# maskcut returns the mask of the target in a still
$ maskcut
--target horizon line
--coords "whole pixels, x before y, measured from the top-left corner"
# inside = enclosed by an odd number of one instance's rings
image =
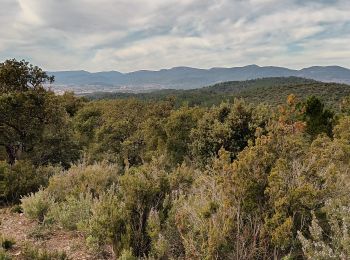
[[[216,67],[202,68],[187,66],[178,66],[151,70],[153,69],[147,69],[135,70],[127,72],[123,72],[116,70],[108,70],[94,71],[90,71],[82,69],[66,70],[43,70],[49,73],[66,72],[86,72],[91,74],[98,73],[108,73],[115,72],[123,74],[129,74],[137,72],[158,72],[170,70],[175,69],[185,68],[188,69],[205,70],[207,71],[215,69],[231,69],[240,68],[253,67],[253,66],[261,68],[266,68],[270,67],[279,68],[297,71],[300,71],[304,69],[307,69],[315,67],[324,67],[322,68],[331,67],[336,67],[345,69],[350,70],[350,68],[344,66],[336,65],[311,65],[306,67],[302,67],[297,69],[289,68],[290,67],[279,66],[269,65],[263,66],[255,64],[250,64],[242,66],[227,67],[221,66],[223,67]]]

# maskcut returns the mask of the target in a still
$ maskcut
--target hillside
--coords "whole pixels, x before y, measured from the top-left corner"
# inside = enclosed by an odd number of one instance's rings
[[[110,92],[114,91],[129,92],[143,92],[156,89],[192,89],[228,81],[242,81],[260,78],[275,77],[299,77],[317,80],[323,82],[350,83],[350,70],[339,66],[329,66],[323,67],[319,66],[315,66],[298,70],[272,66],[262,67],[255,65],[248,65],[250,66],[227,68],[221,68],[201,69],[186,67],[178,67],[156,71],[151,71],[145,70],[128,73],[121,73],[116,71],[91,73],[86,71],[72,71],[50,72],[57,79],[53,88],[58,92],[71,89],[78,93],[89,93],[97,91],[103,91]]]
[[[36,260],[101,259],[244,259],[248,260],[291,259],[350,259],[349,218],[350,168],[350,90],[348,85],[322,82],[292,77],[228,82],[194,90],[165,90],[141,94],[109,94],[111,99],[89,101],[70,92],[58,95],[42,86],[52,78],[40,69],[24,61],[6,60],[0,68],[0,259]],[[220,101],[242,96],[253,105],[239,98],[229,102]],[[293,92],[303,100],[290,96],[285,100]]]
[[[289,94],[293,93],[299,98],[303,98],[314,95],[319,97],[328,105],[332,106],[345,96],[350,95],[350,86],[345,84],[329,83],[325,83],[307,79],[294,77],[280,78],[267,78],[244,81],[225,82],[202,88],[190,90],[161,90],[148,93],[140,93],[136,94],[128,93],[93,93],[85,96],[91,99],[101,99],[128,98],[132,97],[144,100],[163,100],[171,96],[175,98],[177,104],[188,103],[190,106],[197,105],[209,106],[214,104],[218,104],[223,100],[230,100],[236,98],[242,98],[251,103],[268,103],[274,105],[279,104],[283,104]]]

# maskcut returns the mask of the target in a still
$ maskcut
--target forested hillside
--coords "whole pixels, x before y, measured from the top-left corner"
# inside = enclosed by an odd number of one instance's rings
[[[337,66],[314,66],[297,70],[290,69],[281,67],[249,65],[244,67],[222,68],[218,67],[209,69],[202,69],[187,67],[176,67],[169,69],[162,69],[158,71],[143,70],[126,73],[121,73],[117,71],[99,72],[92,73],[85,71],[71,71],[51,72],[56,78],[56,82],[52,87],[57,91],[61,92],[66,88],[74,89],[78,94],[85,93],[91,93],[99,89],[107,91],[142,92],[149,90],[165,89],[192,89],[227,81],[243,81],[261,78],[276,77],[297,77],[317,80],[323,82],[350,83],[350,70],[346,68]]]
[[[236,98],[244,98],[247,102],[255,104],[264,103],[272,105],[279,105],[283,104],[290,93],[294,93],[297,97],[302,99],[306,97],[316,95],[328,105],[337,110],[339,101],[345,96],[350,95],[350,86],[343,84],[319,82],[302,78],[290,77],[286,78],[267,78],[245,81],[226,82],[207,87],[190,90],[161,90],[148,93],[141,93],[137,94],[127,93],[92,93],[85,96],[91,100],[100,99],[111,99],[116,98],[120,99],[132,97],[143,100],[164,100],[170,97],[174,97],[177,107],[186,103],[191,106],[197,105],[204,106],[218,105],[223,101],[232,101]]]
[[[168,91],[139,95],[134,98],[127,97],[104,100],[88,100],[69,93],[59,96],[42,86],[55,80],[38,68],[23,61],[10,60],[0,63],[0,153],[1,242],[0,259],[330,259],[350,259],[349,213],[350,209],[350,102],[348,86],[322,83],[296,78],[279,78],[227,83],[191,91]],[[71,242],[69,246],[58,247],[54,240]],[[22,219],[11,223],[11,219]]]

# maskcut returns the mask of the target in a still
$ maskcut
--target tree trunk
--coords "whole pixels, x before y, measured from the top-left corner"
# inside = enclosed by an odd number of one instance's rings
[[[13,165],[15,162],[17,158],[17,150],[19,150],[15,147],[17,146],[11,145],[6,145],[5,148],[6,148],[6,152],[8,157],[8,163],[11,165]]]

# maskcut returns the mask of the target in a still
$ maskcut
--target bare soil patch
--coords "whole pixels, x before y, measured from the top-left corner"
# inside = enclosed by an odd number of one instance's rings
[[[64,251],[70,259],[86,260],[105,259],[113,259],[110,252],[104,257],[98,257],[90,252],[86,246],[85,238],[79,231],[66,231],[56,227],[43,232],[36,232],[40,226],[36,221],[29,220],[23,215],[25,214],[13,213],[7,208],[5,208],[0,210],[0,234],[4,235],[6,238],[10,238],[15,241],[15,245],[7,252],[15,259],[21,259],[21,252],[26,245],[33,246],[50,251]]]

